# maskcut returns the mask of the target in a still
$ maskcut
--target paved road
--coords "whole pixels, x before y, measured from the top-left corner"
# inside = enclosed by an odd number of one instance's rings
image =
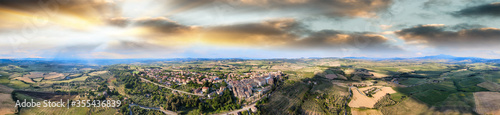
[[[177,115],[177,113],[172,111],[166,110],[160,108],[148,107],[136,104],[129,104],[129,107],[135,106],[139,106],[141,108],[146,109],[150,109],[162,111],[164,113],[168,115]],[[131,113],[132,115],[132,112]]]
[[[352,93],[351,90],[352,86],[350,86],[348,87],[349,97],[347,97],[347,101],[348,100],[352,97]],[[345,100],[345,105],[343,106],[348,107],[348,103],[350,102],[346,101]],[[344,115],[347,115],[348,111],[347,113],[346,111]],[[346,110],[347,110],[347,109],[346,108]]]
[[[147,82],[152,83],[161,87],[169,89],[177,92],[186,94],[191,95],[193,95],[205,97],[205,95],[201,94],[196,94],[184,91],[171,88],[167,86],[162,85],[157,83],[152,82],[144,78],[140,77],[139,77],[142,81],[146,81]]]
[[[254,104],[248,105],[244,107],[241,109],[236,110],[228,112],[217,114],[218,115],[229,115],[236,114],[240,112],[242,112],[246,110],[249,110],[250,108],[255,106],[256,104],[255,102]]]

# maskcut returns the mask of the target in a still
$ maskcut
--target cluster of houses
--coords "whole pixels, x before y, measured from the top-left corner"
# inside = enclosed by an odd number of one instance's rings
[[[282,78],[282,73],[283,72],[279,71],[277,72],[259,73],[255,72],[249,73],[244,73],[245,76],[249,76],[249,78],[245,79],[237,80],[233,80],[228,78],[227,83],[228,84],[228,88],[232,89],[234,95],[240,99],[245,99],[252,98],[252,96],[258,96],[263,94],[270,90],[273,85],[274,85],[276,79],[277,80],[281,80]]]
[[[171,71],[167,72],[160,69],[148,69],[141,72],[141,76],[147,76],[156,80],[160,83],[162,83],[167,86],[170,86],[174,84],[179,85],[185,85],[191,82],[193,83],[202,84],[205,82],[216,83],[226,82],[228,87],[221,87],[218,89],[213,90],[207,95],[210,97],[217,95],[222,95],[225,89],[227,89],[232,91],[234,95],[240,99],[245,99],[254,98],[254,96],[259,96],[269,91],[274,84],[276,80],[282,80],[282,71],[272,72],[260,72],[240,73],[242,74],[234,73],[228,73],[222,76],[228,79],[220,79],[217,74],[208,72],[204,73],[199,73],[187,71]],[[200,87],[192,90],[194,94],[202,94],[210,91],[210,87]]]
[[[178,71],[164,72],[160,69],[149,69],[144,71],[144,72],[147,77],[154,78],[158,81],[156,82],[162,83],[165,85],[170,86],[174,84],[179,85],[185,85],[191,82],[198,84],[202,84],[205,82],[216,83],[220,83],[224,81],[218,77],[215,73],[207,73],[209,72],[203,73],[199,73],[187,71]]]

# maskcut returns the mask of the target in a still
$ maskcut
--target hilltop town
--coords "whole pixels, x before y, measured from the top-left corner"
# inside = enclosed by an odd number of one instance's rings
[[[202,94],[206,93],[209,98],[215,95],[222,95],[223,91],[227,89],[233,92],[234,96],[240,99],[244,99],[250,101],[257,100],[261,96],[270,90],[276,83],[283,80],[283,74],[281,71],[273,72],[258,72],[240,73],[242,74],[234,73],[227,73],[203,72],[195,72],[179,70],[146,69],[142,69],[132,75],[137,76],[142,76],[151,80],[169,87],[183,85],[189,85],[200,86],[188,89],[191,93],[198,94]],[[211,88],[207,87],[203,87],[203,84],[208,84],[206,83],[221,85],[218,89]]]

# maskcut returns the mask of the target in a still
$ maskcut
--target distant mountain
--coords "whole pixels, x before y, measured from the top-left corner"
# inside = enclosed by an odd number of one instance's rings
[[[148,63],[162,61],[182,61],[180,62],[187,61],[203,61],[218,60],[237,61],[250,60],[252,59],[231,58],[176,58],[154,59],[145,58],[125,59],[60,59],[40,58],[21,58],[17,59],[0,59],[0,64],[7,64],[12,63],[23,64],[44,63],[68,64],[73,64],[94,65],[104,65],[125,64],[131,64]]]
[[[0,64],[7,64],[12,63],[23,64],[46,63],[72,64],[96,65],[104,65],[123,64],[144,63],[148,63],[160,61],[182,61],[180,62],[189,61],[204,61],[213,60],[211,61],[220,60],[232,61],[255,60],[282,60],[282,58],[268,59],[255,59],[233,58],[177,58],[155,59],[60,59],[38,58],[22,58],[18,59],[0,59]],[[472,63],[500,63],[500,59],[489,59],[474,57],[459,57],[448,55],[440,54],[442,55],[426,56],[422,57],[402,58],[398,57],[392,58],[385,58],[363,57],[344,57],[340,59],[352,59],[371,60],[379,60],[377,61],[386,60],[446,60],[449,62]],[[308,59],[339,59],[335,57],[309,57]],[[299,58],[301,59],[305,59],[307,58]]]
[[[404,58],[398,58],[400,57],[392,58],[379,58],[361,57],[344,57],[344,59],[358,59],[375,60],[444,60],[456,62],[471,62],[475,63],[480,62],[500,62],[500,59],[488,59],[476,57],[456,57],[456,56],[440,54],[441,55],[427,56],[422,57]]]
[[[441,60],[456,61],[473,62],[486,62],[491,60],[492,59],[488,59],[476,57],[459,57],[448,55],[441,54],[441,55],[430,56],[418,57],[412,59],[432,60]]]
[[[388,58],[379,58],[365,57],[344,57],[344,59],[359,59],[372,60],[386,59],[390,59]]]
[[[452,59],[459,58],[451,55],[447,55],[441,54],[439,55],[430,56],[418,57],[412,59]]]

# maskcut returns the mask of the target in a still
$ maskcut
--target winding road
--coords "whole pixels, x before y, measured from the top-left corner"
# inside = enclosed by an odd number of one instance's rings
[[[129,107],[136,106],[138,106],[143,109],[149,109],[161,111],[166,114],[169,115],[177,115],[177,113],[172,111],[165,110],[160,108],[148,107],[136,104],[129,104]],[[130,113],[132,114],[132,110]]]
[[[184,91],[171,88],[167,86],[162,85],[157,83],[152,82],[144,78],[140,77],[139,77],[141,80],[149,83],[152,83],[158,86],[172,90],[177,92],[186,94],[191,95],[193,95],[205,97],[205,95],[201,94],[196,94]]]
[[[246,106],[241,109],[236,110],[228,112],[220,113],[216,115],[229,115],[236,114],[240,112],[242,112],[246,110],[249,110],[250,108],[255,106],[256,104],[257,103],[252,103],[254,104],[248,105]]]

